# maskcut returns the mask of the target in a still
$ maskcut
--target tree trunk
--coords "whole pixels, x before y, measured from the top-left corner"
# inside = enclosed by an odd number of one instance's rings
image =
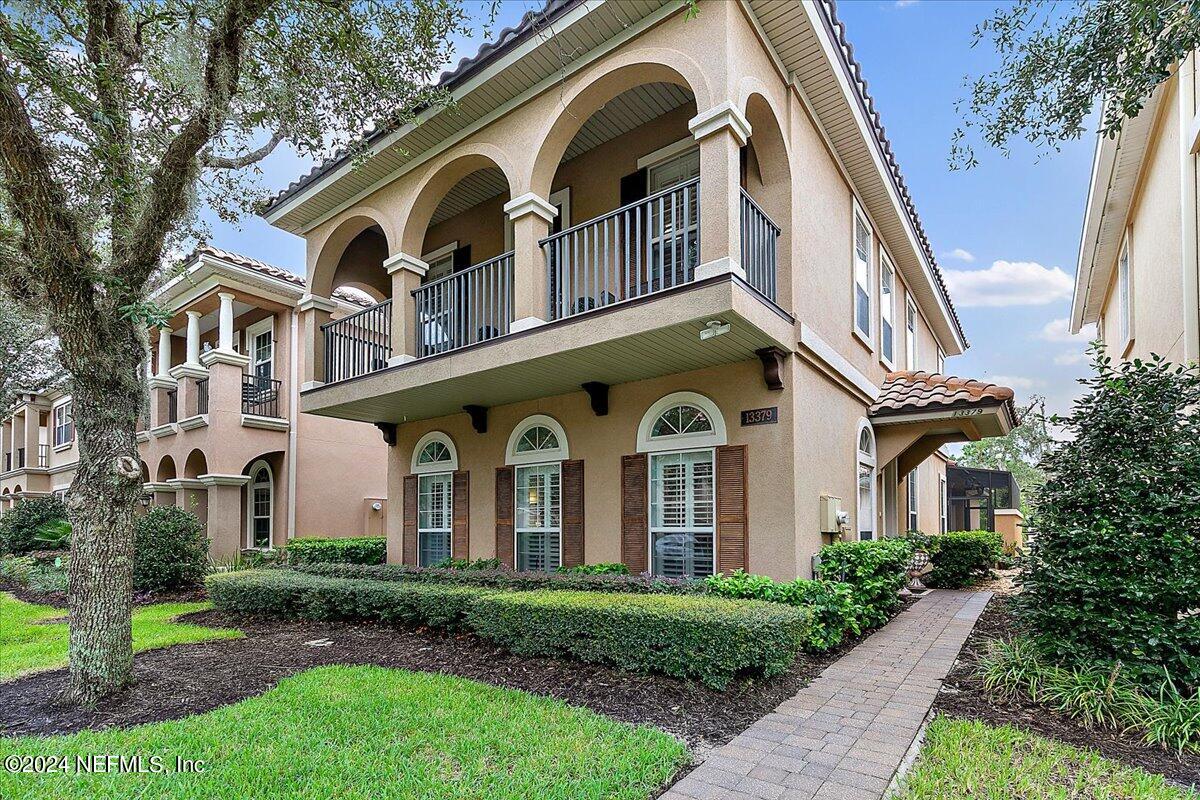
[[[131,608],[132,604],[133,524],[142,492],[142,475],[134,432],[144,398],[144,334],[137,325],[114,310],[95,314],[92,319],[60,319],[59,330],[64,363],[70,373],[74,415],[80,459],[67,503],[72,529],[69,575],[69,656],[70,678],[64,701],[92,706],[99,698],[132,684]]]

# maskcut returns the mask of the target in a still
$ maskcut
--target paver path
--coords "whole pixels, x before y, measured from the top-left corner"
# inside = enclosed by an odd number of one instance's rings
[[[721,798],[731,800],[880,800],[923,723],[946,675],[992,593],[933,591],[823,671],[815,680],[723,747],[717,748],[704,762],[662,795],[662,800]]]

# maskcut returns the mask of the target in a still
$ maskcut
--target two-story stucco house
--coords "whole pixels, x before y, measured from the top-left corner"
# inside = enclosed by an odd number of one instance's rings
[[[310,414],[375,423],[386,440],[389,561],[428,564],[444,557],[493,557],[522,570],[621,560],[635,572],[697,576],[740,568],[776,577],[811,574],[813,554],[834,534],[866,538],[944,526],[944,459],[931,456],[945,443],[1005,434],[1014,423],[1010,389],[944,375],[943,362],[966,348],[963,330],[831,3],[794,0],[702,2],[694,19],[671,0],[605,3],[553,0],[441,78],[456,102],[452,110],[428,109],[417,124],[369,133],[366,158],[335,157],[288,187],[263,213],[268,221],[307,240],[306,296],[298,304],[305,373],[299,407]],[[367,292],[378,303],[334,321],[341,286]]]
[[[284,269],[206,246],[186,259],[175,276],[151,297],[171,314],[169,323],[153,332],[154,344],[146,357],[150,404],[137,435],[147,495],[156,505],[177,505],[197,514],[207,528],[212,556],[224,558],[246,549],[261,549],[282,545],[295,536],[383,535],[386,523],[386,447],[372,426],[301,413],[296,399],[305,358],[298,345],[298,304],[305,293],[302,279]],[[0,475],[0,495],[8,505],[24,497],[66,493],[78,458],[69,394],[25,395],[3,424],[4,471]],[[335,317],[359,312],[366,298],[353,292],[337,292],[331,301]]]
[[[1176,67],[1171,77],[1156,88],[1137,117],[1127,120],[1118,136],[1098,139],[1082,234],[1071,320],[1072,333],[1092,323],[1111,356],[1118,359],[1147,358],[1152,352],[1178,364],[1200,360],[1200,209],[1200,81],[1197,76],[1197,53],[1193,53]]]

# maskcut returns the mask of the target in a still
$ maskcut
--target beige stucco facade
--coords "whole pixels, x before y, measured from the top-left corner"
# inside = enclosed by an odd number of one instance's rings
[[[24,393],[0,425],[0,515],[25,497],[36,497],[64,493],[74,478],[78,455],[77,443],[70,417],[70,395],[52,391],[43,393]]]
[[[858,445],[881,386],[898,370],[943,372],[943,359],[966,348],[957,319],[853,76],[823,20],[824,5],[798,2],[786,19],[761,20],[750,3],[702,2],[699,15],[690,20],[676,4],[653,4],[545,81],[520,90],[518,75],[536,70],[541,46],[559,54],[579,31],[604,29],[610,9],[568,4],[548,36],[515,37],[513,56],[487,59],[488,97],[464,76],[455,119],[433,117],[374,145],[376,155],[355,171],[330,165],[274,202],[266,218],[307,239],[307,291],[318,300],[347,285],[374,293],[390,325],[384,335],[362,314],[319,337],[328,312],[318,306],[303,310],[300,326],[306,361],[299,407],[310,414],[376,423],[394,437],[387,451],[389,561],[415,559],[426,485],[413,477],[419,445],[439,432],[454,455],[454,556],[512,558],[512,468],[523,463],[511,447],[533,414],[553,419],[562,467],[564,528],[588,563],[619,561],[642,566],[649,543],[640,457],[650,457],[650,517],[655,514],[651,407],[677,393],[693,393],[724,425],[699,440],[715,451],[716,549],[745,553],[714,560],[780,578],[811,574],[812,557],[832,532],[823,513],[840,500],[842,535],[886,535],[905,531],[907,461],[917,453],[921,529],[937,531],[939,479],[945,464],[929,443],[978,438],[994,428],[938,413],[916,426],[891,422],[895,453],[861,452]],[[781,45],[807,41],[830,49],[803,69]],[[390,355],[386,366],[353,359],[383,337]],[[582,505],[582,519],[567,532],[568,500]],[[860,502],[860,471],[870,467],[870,502]],[[435,287],[450,287],[435,304],[420,299]],[[830,132],[858,125],[860,140]],[[856,265],[856,227],[861,242],[866,264]],[[884,319],[891,325],[891,353],[885,352]],[[441,349],[427,347],[434,326]]]
[[[1200,116],[1195,53],[1178,65],[1170,78],[1157,88],[1137,118],[1127,120],[1119,138],[1099,140],[1088,203],[1072,317],[1073,331],[1092,323],[1112,357],[1130,359],[1160,355],[1172,362],[1183,363],[1200,359],[1200,303],[1197,291],[1200,275],[1197,245],[1198,213],[1198,161],[1200,157]]]

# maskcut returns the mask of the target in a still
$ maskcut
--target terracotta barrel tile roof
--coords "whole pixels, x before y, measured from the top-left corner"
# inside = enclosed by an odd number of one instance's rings
[[[986,406],[1012,404],[1015,393],[1010,388],[977,380],[920,371],[897,371],[888,374],[878,397],[869,410],[869,416],[881,416],[916,411],[937,410],[952,407],[982,405]]]
[[[203,243],[195,249],[184,263],[190,263],[201,255],[207,255],[260,273],[303,289],[307,283],[304,278],[286,269],[237,253],[225,250]],[[367,307],[373,305],[374,301],[360,293],[340,289],[334,289],[333,296],[338,299],[358,306]]]

